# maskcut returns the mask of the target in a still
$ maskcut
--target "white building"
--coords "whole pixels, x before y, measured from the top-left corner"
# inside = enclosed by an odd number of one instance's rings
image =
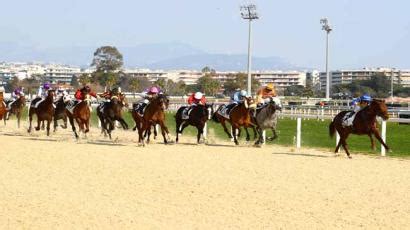
[[[346,84],[351,83],[356,80],[369,80],[373,75],[381,74],[391,79],[392,74],[393,72],[393,80],[395,84],[400,84],[405,87],[410,87],[410,70],[402,70],[387,68],[366,68],[362,69],[353,69],[330,71],[330,79],[331,85]],[[326,89],[326,72],[320,72],[320,87],[322,90]]]

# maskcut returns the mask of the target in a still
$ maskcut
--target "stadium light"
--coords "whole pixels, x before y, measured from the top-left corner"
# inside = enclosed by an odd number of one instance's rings
[[[327,18],[323,18],[319,21],[322,25],[322,31],[323,29],[326,33],[326,99],[330,99],[330,79],[328,66],[329,48],[329,35],[332,30],[332,29]]]

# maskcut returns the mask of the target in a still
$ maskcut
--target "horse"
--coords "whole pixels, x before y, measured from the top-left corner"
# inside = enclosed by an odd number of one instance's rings
[[[138,130],[139,138],[139,144],[145,146],[144,139],[147,133],[147,142],[148,144],[151,132],[151,127],[157,124],[160,124],[162,134],[164,139],[164,143],[166,144],[170,142],[169,131],[165,124],[165,111],[168,107],[169,103],[169,99],[163,94],[159,94],[156,98],[152,99],[150,103],[146,107],[144,113],[142,117],[138,114],[139,117],[137,119],[138,124],[136,126]]]
[[[35,113],[37,117],[37,124],[36,131],[40,130],[40,126],[42,121],[47,121],[47,136],[49,136],[50,126],[50,124],[53,118],[54,112],[54,105],[53,105],[55,94],[55,90],[49,90],[47,94],[47,97],[43,101],[38,104],[37,108],[33,107],[39,100],[40,102],[40,98],[37,98],[32,101],[30,106],[29,113],[29,125],[28,132],[30,133],[32,129],[32,118]]]
[[[67,102],[66,104],[65,98],[66,97],[62,96],[55,102],[54,121],[54,128],[53,132],[57,132],[56,131],[58,124],[58,122],[57,121],[61,119],[64,123],[65,124],[60,126],[64,129],[68,128],[67,127],[67,115],[65,109],[66,111]]]
[[[237,138],[236,132],[243,126],[246,132],[246,140],[248,141],[250,140],[250,136],[247,128],[254,128],[255,124],[252,122],[251,109],[250,105],[254,104],[254,100],[248,96],[245,100],[231,110],[229,115],[229,119],[223,116],[218,112],[223,108],[222,104],[213,115],[212,118],[216,123],[221,123],[225,132],[229,138],[233,138],[236,145],[239,145]],[[232,127],[232,134],[228,131],[225,122],[228,121]]]
[[[175,116],[176,126],[176,142],[178,143],[179,138],[179,134],[182,134],[183,130],[189,125],[195,126],[197,129],[197,141],[198,145],[200,142],[201,134],[203,137],[203,132],[206,122],[210,119],[212,114],[213,114],[213,104],[204,104],[206,105],[199,104],[195,104],[191,109],[188,119],[184,119],[182,118],[184,110],[187,109],[187,106],[183,106],[179,108]]]
[[[7,107],[6,103],[4,101],[3,92],[0,92],[0,120],[4,118],[4,124],[6,124]]]
[[[76,139],[79,139],[74,122],[74,120],[76,121],[79,127],[80,132],[82,132],[86,137],[86,135],[89,131],[90,123],[91,112],[90,111],[90,97],[89,92],[83,92],[83,93],[85,100],[83,100],[77,104],[72,109],[72,113],[67,107],[65,111],[68,118],[73,131],[75,135]]]
[[[258,146],[264,143],[263,134],[262,134],[265,129],[271,129],[273,135],[274,136],[266,138],[270,141],[272,141],[277,138],[276,128],[278,117],[277,111],[282,109],[281,104],[278,98],[271,98],[271,99],[267,104],[266,106],[261,108],[256,114],[255,118],[257,126],[256,130],[257,129],[259,136],[258,141],[254,145]]]
[[[374,135],[379,142],[383,145],[386,150],[389,150],[389,148],[383,140],[380,135],[379,131],[376,126],[376,116],[380,116],[383,120],[387,120],[389,118],[388,109],[386,105],[384,100],[373,99],[369,106],[366,107],[357,113],[355,117],[353,122],[353,126],[344,127],[342,123],[345,115],[352,111],[343,111],[336,115],[332,122],[329,125],[329,134],[332,138],[337,130],[340,136],[340,140],[335,149],[335,153],[337,153],[341,145],[343,146],[348,157],[352,158],[347,147],[346,140],[350,134],[364,135],[368,135],[370,139],[371,143],[371,147],[374,151],[375,147],[374,141],[372,135]]]
[[[125,95],[121,94],[118,96],[113,96],[109,102],[104,102],[97,107],[97,116],[98,116],[101,123],[102,133],[103,131],[106,136],[107,132],[111,140],[111,131],[114,130],[115,126],[114,121],[119,121],[121,124],[124,130],[128,130],[128,125],[125,121],[122,116],[122,111],[123,107],[128,107],[128,104],[126,100]]]
[[[17,121],[17,125],[19,129],[20,127],[20,122],[22,113],[26,104],[25,96],[24,95],[20,95],[13,103],[11,102],[13,101],[6,101],[6,109],[10,104],[11,103],[12,103],[11,105],[9,111],[8,109],[4,118],[4,123],[6,126],[6,120],[8,120],[11,114],[12,116],[12,114],[16,115]]]

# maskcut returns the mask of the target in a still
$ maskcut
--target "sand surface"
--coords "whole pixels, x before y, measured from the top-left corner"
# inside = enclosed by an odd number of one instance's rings
[[[76,142],[68,130],[60,130],[49,138],[41,131],[28,136],[23,127],[19,130],[0,125],[0,229],[232,229],[410,229],[410,160],[354,155],[351,161],[343,154],[335,157],[332,153],[311,149],[296,150],[278,146],[259,148],[246,146],[234,147],[232,143],[216,141],[209,138],[210,145],[194,145],[192,138],[181,136],[181,144],[165,145],[155,142],[146,147],[136,147],[136,133],[119,130],[114,132],[114,137],[118,137],[118,142],[112,143],[100,136],[98,130],[93,129],[87,140]]]

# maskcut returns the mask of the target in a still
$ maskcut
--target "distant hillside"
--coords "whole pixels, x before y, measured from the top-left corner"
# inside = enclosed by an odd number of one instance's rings
[[[210,54],[186,44],[174,42],[174,43],[143,44],[130,47],[118,47],[119,51],[123,54],[125,67],[133,67],[170,70],[168,69],[192,69],[201,70],[205,65],[221,71],[232,70],[236,71],[246,70],[247,66],[247,55]],[[97,47],[82,47],[78,46],[68,47],[44,48],[8,42],[9,43],[0,43],[0,61],[17,61],[28,62],[33,61],[62,63],[67,64],[85,67],[91,63],[93,57],[93,53]],[[265,57],[267,58],[254,57],[253,62],[252,69],[259,70],[266,70],[279,69],[283,70],[294,69],[298,69],[297,67],[279,57]]]

